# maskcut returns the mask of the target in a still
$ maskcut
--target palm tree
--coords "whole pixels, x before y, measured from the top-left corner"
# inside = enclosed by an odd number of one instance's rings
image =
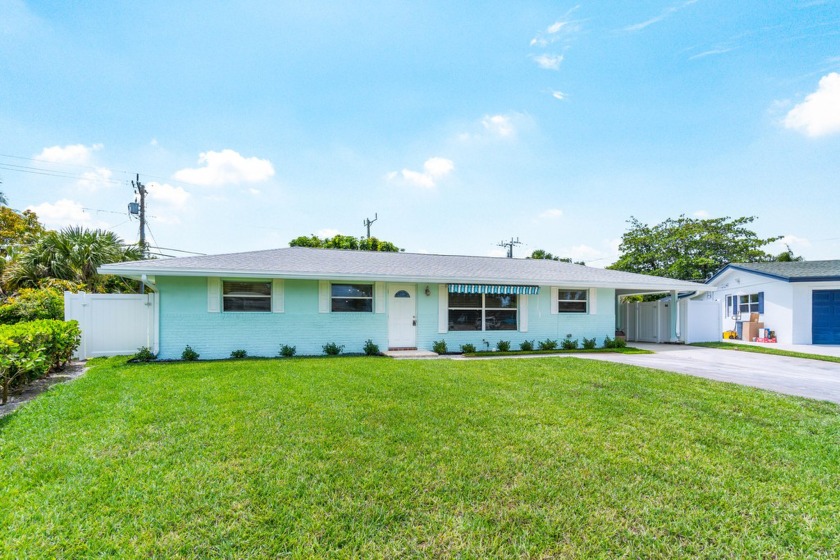
[[[142,259],[142,252],[138,246],[125,246],[120,238],[113,232],[102,230],[90,230],[79,227],[69,227],[59,231],[49,231],[23,252],[4,271],[3,280],[8,290],[23,287],[37,287],[42,279],[53,278],[66,280],[82,284],[85,290],[96,292],[134,290],[133,286],[126,281],[118,280],[97,274],[97,268],[102,264]]]
[[[1,190],[0,193],[0,205],[7,205],[8,203],[7,199],[5,195]]]

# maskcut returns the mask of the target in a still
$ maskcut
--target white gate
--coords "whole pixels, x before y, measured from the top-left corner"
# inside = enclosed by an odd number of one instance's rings
[[[78,320],[82,334],[81,341],[75,357],[84,359],[101,356],[134,355],[141,346],[149,347],[155,355],[158,351],[158,300],[155,293],[139,294],[94,294],[65,292],[65,320]]]
[[[670,301],[659,300],[652,302],[629,302],[624,304],[625,330],[628,340],[640,342],[666,342],[670,341],[671,326]],[[679,301],[678,316],[678,341],[686,343],[716,341],[720,340],[721,332],[719,303],[714,301],[684,299]]]

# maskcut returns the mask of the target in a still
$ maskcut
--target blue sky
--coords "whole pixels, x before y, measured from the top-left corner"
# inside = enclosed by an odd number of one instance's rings
[[[652,224],[674,216],[758,216],[753,228],[763,236],[784,235],[791,248],[808,259],[840,258],[840,5],[837,1],[733,2],[706,0],[618,2],[244,2],[239,4],[167,1],[58,3],[0,0],[0,186],[14,209],[33,208],[48,226],[109,227],[131,242],[137,238],[137,224],[126,215],[134,172],[148,185],[152,244],[166,248],[211,253],[281,247],[301,234],[364,234],[363,219],[379,214],[371,233],[411,251],[502,256],[501,240],[519,236],[518,257],[540,248],[602,267],[616,260],[618,243],[631,215]]]

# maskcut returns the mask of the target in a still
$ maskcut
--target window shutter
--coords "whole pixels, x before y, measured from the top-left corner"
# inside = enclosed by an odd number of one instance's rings
[[[216,313],[220,312],[221,288],[221,279],[214,277],[207,277],[207,311],[210,313]]]
[[[440,284],[438,287],[439,309],[439,316],[438,333],[448,333],[448,292],[446,284]]]
[[[272,284],[272,300],[271,304],[273,313],[284,313],[284,279],[273,279]]]
[[[518,304],[519,306],[519,331],[525,333],[523,332],[528,332],[528,295],[520,295]]]
[[[322,279],[319,283],[319,313],[330,313],[330,282]]]
[[[758,311],[761,315],[762,314],[764,313],[764,293],[763,291],[758,293]]]
[[[597,314],[597,289],[591,288],[589,290],[588,297],[589,299],[588,304],[589,314],[593,315]]]
[[[739,312],[739,298],[737,295],[733,295],[732,298],[732,312],[733,316],[737,316]]]
[[[558,287],[551,287],[550,292],[550,299],[551,297],[550,306],[550,313],[554,315],[558,314],[558,297],[559,299],[558,291]]]
[[[384,286],[384,282],[375,282],[374,287],[374,309],[375,313],[380,314],[385,313],[385,307],[386,309],[385,301],[386,295]]]

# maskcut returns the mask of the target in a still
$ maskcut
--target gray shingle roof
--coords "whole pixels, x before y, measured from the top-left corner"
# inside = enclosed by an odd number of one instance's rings
[[[824,260],[820,261],[782,262],[750,263],[730,263],[730,267],[769,275],[788,280],[800,280],[807,279],[820,280],[840,278],[840,260]]]
[[[512,284],[602,287],[648,290],[706,290],[705,285],[664,278],[602,269],[548,260],[514,259],[486,257],[319,249],[293,247],[287,248],[217,255],[186,257],[164,260],[138,261],[105,265],[98,270],[103,273],[137,277],[142,274],[161,276],[251,276],[318,279],[361,279],[410,282]]]

